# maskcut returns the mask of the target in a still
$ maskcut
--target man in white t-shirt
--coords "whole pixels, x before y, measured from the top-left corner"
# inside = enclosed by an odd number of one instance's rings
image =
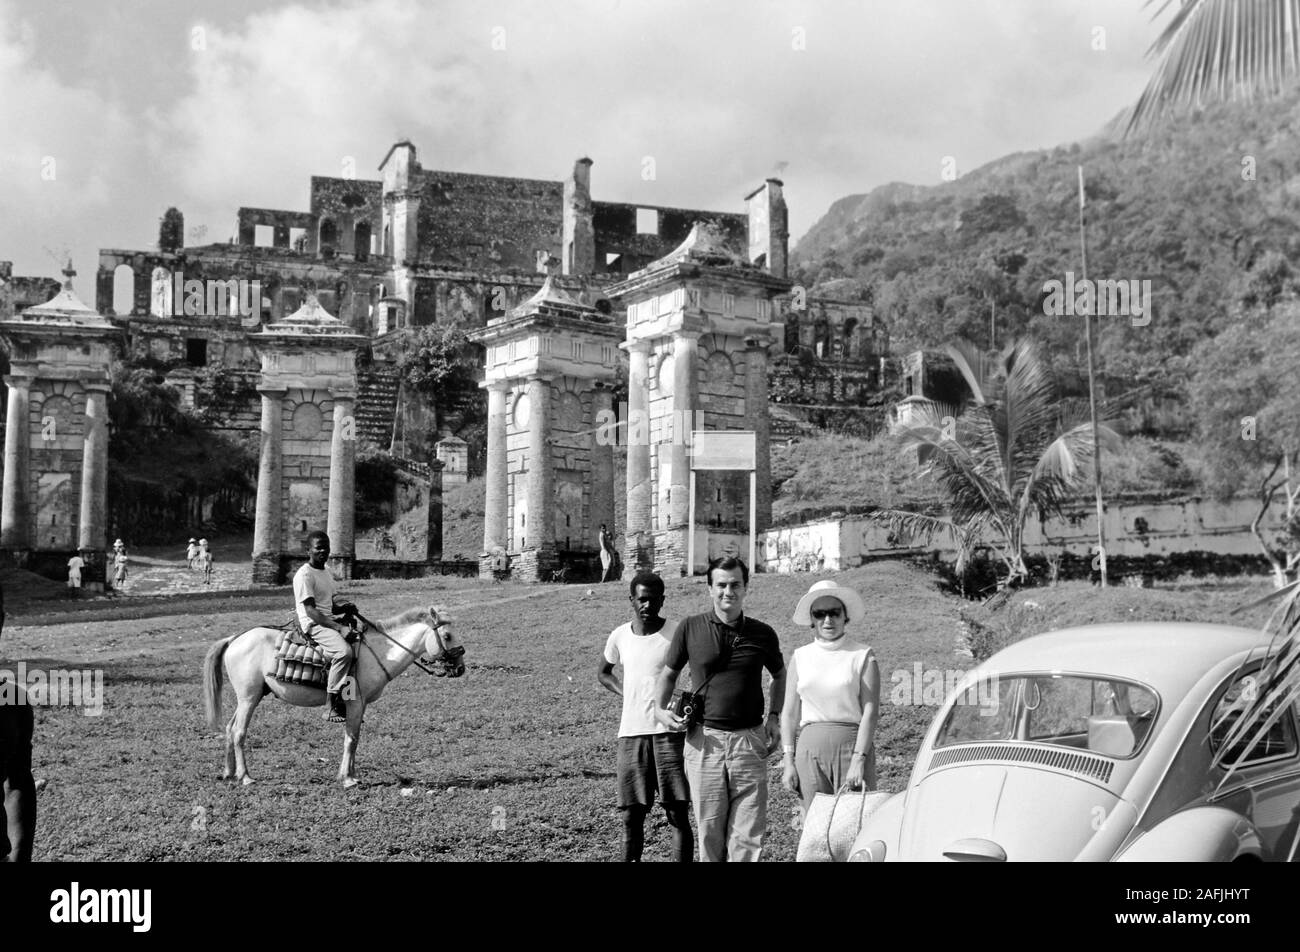
[[[326,567],[330,551],[329,536],[318,529],[307,536],[308,562],[301,566],[293,578],[293,588],[295,608],[301,629],[323,652],[330,662],[327,684],[326,720],[339,722],[346,721],[346,706],[342,693],[354,652],[346,640],[346,627],[334,619],[335,580]]]
[[[689,820],[690,794],[684,766],[684,733],[669,730],[655,719],[656,684],[665,667],[665,656],[670,642],[664,633],[666,622],[660,615],[665,593],[664,581],[655,573],[641,572],[631,580],[629,598],[632,608],[632,621],[616,628],[608,637],[598,673],[598,682],[623,699],[616,768],[619,808],[623,818],[623,861],[640,862],[644,841],[644,824],[657,792],[672,829],[674,859],[681,862],[692,862],[694,846]],[[622,684],[612,670],[616,664],[624,666]]]

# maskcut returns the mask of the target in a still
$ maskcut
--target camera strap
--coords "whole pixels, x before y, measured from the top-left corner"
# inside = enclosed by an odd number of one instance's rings
[[[692,693],[699,695],[713,678],[718,673],[728,665],[734,646],[740,637],[738,633],[734,638],[725,639],[722,646],[722,650],[714,664],[713,669],[698,688],[692,687]]]

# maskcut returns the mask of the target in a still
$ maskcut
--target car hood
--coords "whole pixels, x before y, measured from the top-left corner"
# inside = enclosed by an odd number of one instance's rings
[[[909,794],[900,837],[900,860],[939,861],[948,860],[1073,861],[1120,799],[1104,787],[1052,769],[985,764],[968,764],[936,770],[923,778]]]

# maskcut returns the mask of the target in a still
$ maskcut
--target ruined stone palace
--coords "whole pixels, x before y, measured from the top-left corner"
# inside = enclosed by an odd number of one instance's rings
[[[602,201],[593,198],[592,160],[581,157],[560,180],[526,179],[426,169],[409,141],[388,148],[375,178],[311,177],[305,210],[241,207],[228,242],[169,241],[154,250],[101,249],[92,307],[118,332],[119,352],[159,360],[185,403],[202,404],[212,373],[220,372],[239,399],[222,411],[217,425],[236,432],[264,432],[266,372],[255,341],[313,302],[357,338],[354,409],[358,438],[392,450],[414,479],[446,475],[456,482],[484,474],[496,437],[483,438],[483,419],[505,419],[506,480],[487,472],[492,542],[519,553],[544,537],[558,564],[594,555],[598,525],[613,518],[601,456],[561,444],[590,425],[606,403],[616,416],[641,397],[626,379],[646,351],[646,373],[667,374],[663,357],[695,341],[698,381],[687,383],[691,403],[711,426],[752,428],[765,397],[788,407],[862,407],[881,387],[882,358],[889,353],[888,331],[863,302],[813,296],[787,282],[788,237],[781,182],[769,180],[738,203],[743,211],[716,211]],[[488,385],[436,408],[400,387],[397,366],[404,342],[422,326],[451,324],[478,331],[488,354]],[[617,532],[629,564],[679,548],[667,537],[653,538],[673,524],[681,470],[650,441],[649,510],[640,501]],[[554,457],[549,477],[529,477],[524,446],[538,427],[510,402],[537,384],[508,366],[531,341],[570,341],[568,358],[552,350],[531,375],[549,378]],[[698,306],[679,282],[682,304],[645,276],[680,249],[700,223],[730,262],[678,260],[674,268],[727,266],[747,274],[700,278]],[[351,558],[420,561],[441,556],[437,539],[424,548],[400,535],[396,526],[357,535]],[[61,287],[56,280],[18,276],[0,260],[0,321],[51,300]],[[738,529],[739,489],[721,477],[712,483],[700,519],[720,538]],[[737,320],[752,319],[761,297],[766,313],[762,329],[767,348],[760,359]],[[529,500],[552,499],[554,512],[541,537],[528,533]],[[644,394],[652,423],[671,388],[667,377]],[[661,309],[681,313],[664,337],[646,337]],[[730,365],[735,392],[712,390],[724,357]],[[330,500],[331,473],[318,473],[320,499]],[[314,405],[328,423],[335,405],[324,397]]]

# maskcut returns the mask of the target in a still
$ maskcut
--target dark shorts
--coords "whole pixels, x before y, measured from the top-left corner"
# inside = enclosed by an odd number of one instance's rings
[[[674,803],[689,804],[690,796],[684,765],[684,732],[618,737],[616,777],[618,789],[618,808],[624,809],[634,806],[651,807],[657,790],[665,807]]]

